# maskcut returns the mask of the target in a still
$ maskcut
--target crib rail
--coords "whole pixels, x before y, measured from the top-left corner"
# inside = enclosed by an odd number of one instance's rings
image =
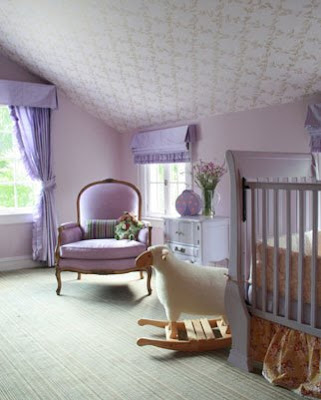
[[[319,270],[318,245],[318,233],[320,225],[320,203],[321,181],[306,182],[304,178],[292,178],[291,181],[250,181],[243,179],[243,225],[244,231],[243,250],[244,254],[241,275],[248,298],[251,313],[272,321],[321,337],[321,305],[318,299],[317,287]]]

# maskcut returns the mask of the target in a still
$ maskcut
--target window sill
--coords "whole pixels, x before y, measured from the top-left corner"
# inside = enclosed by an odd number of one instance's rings
[[[5,213],[0,211],[0,225],[7,225],[18,224],[29,223],[33,222],[33,215],[31,211],[17,212]]]
[[[151,216],[153,217],[145,216],[141,218],[143,219],[141,220],[145,221],[150,222],[151,226],[155,228],[163,228],[164,224],[163,219],[163,217],[157,217]]]

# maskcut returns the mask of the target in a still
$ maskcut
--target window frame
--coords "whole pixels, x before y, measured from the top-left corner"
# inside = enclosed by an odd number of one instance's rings
[[[170,195],[168,182],[170,177],[170,171],[169,166],[173,164],[183,164],[181,163],[164,163],[164,182],[164,206],[165,208],[164,213],[154,213],[150,211],[150,204],[148,187],[150,178],[149,177],[150,171],[149,167],[156,164],[147,164],[139,165],[138,175],[143,198],[143,215],[145,218],[158,220],[163,219],[166,215],[175,216],[179,216],[179,214],[169,214],[168,212]],[[193,183],[192,174],[192,162],[185,162],[185,171],[186,181],[185,179],[186,188],[193,188],[192,181]]]
[[[37,183],[30,179],[26,181],[17,179],[16,173],[19,162],[24,162],[15,155],[7,158],[2,159],[10,161],[13,163],[13,178],[12,182],[6,181],[0,181],[0,185],[13,185],[14,191],[14,200],[15,206],[6,208],[0,206],[0,224],[7,224],[24,223],[31,222],[34,209],[36,202],[32,205],[27,207],[18,207],[17,190],[17,185],[30,186],[33,190],[35,195],[38,190]],[[5,108],[9,109],[8,105],[2,104],[0,102],[0,109]],[[11,132],[13,139],[13,146],[18,145],[14,141],[14,136],[13,131]],[[0,131],[6,132],[0,128]]]

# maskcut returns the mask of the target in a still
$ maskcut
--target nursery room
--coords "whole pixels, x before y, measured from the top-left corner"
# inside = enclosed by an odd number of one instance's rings
[[[2,0],[0,4],[0,400],[103,399],[261,399],[321,398],[321,235],[320,184],[321,120],[321,2],[314,0],[57,0]]]

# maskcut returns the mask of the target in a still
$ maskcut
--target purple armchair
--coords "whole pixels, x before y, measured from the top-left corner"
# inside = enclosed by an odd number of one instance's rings
[[[59,296],[61,289],[61,271],[70,271],[78,273],[78,279],[81,279],[81,274],[120,274],[135,271],[139,271],[142,279],[144,270],[147,274],[147,286],[148,294],[151,294],[151,267],[139,268],[135,266],[135,258],[151,245],[151,226],[146,226],[140,230],[137,240],[118,240],[114,238],[94,239],[85,239],[85,232],[86,221],[95,219],[112,220],[118,219],[125,211],[131,212],[141,219],[141,194],[135,186],[127,182],[107,179],[102,181],[94,182],[84,187],[80,192],[77,199],[77,223],[66,223],[59,226],[58,242],[56,253],[56,274],[58,285],[56,292]]]

